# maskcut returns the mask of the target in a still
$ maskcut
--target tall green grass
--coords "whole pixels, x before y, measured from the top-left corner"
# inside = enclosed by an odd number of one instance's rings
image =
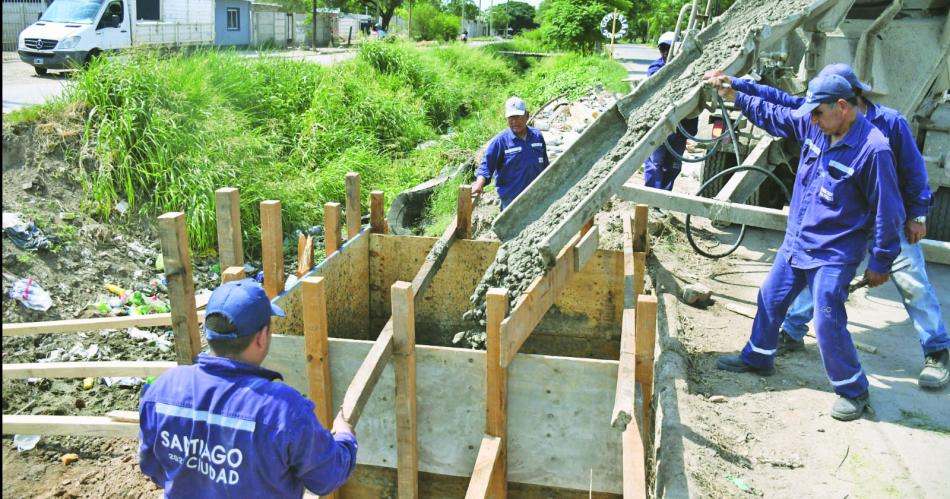
[[[360,172],[365,208],[370,190],[383,189],[389,197],[446,169],[472,159],[473,152],[504,127],[501,105],[508,94],[517,92],[533,103],[565,88],[579,88],[599,78],[618,78],[607,69],[575,69],[567,80],[553,75],[566,66],[540,63],[536,74],[519,75],[511,62],[488,51],[457,44],[425,50],[395,43],[366,43],[355,59],[329,67],[269,56],[247,59],[232,52],[211,50],[169,56],[139,51],[126,58],[100,58],[76,76],[63,101],[86,117],[81,147],[96,154],[99,165],[82,171],[86,209],[106,219],[115,204],[125,198],[136,212],[151,216],[167,211],[186,211],[193,250],[209,253],[215,247],[214,190],[225,185],[241,189],[242,220],[251,253],[258,247],[259,202],[268,198],[282,201],[283,225],[288,230],[321,223],[323,203],[344,201],[344,175],[350,171]],[[419,143],[436,139],[434,147],[417,148]],[[439,204],[433,216],[449,209]]]

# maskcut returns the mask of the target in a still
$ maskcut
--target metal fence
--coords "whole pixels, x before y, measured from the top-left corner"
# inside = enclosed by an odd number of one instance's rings
[[[18,38],[21,31],[28,26],[36,21],[45,10],[48,4],[43,0],[22,0],[14,1],[4,0],[2,5],[2,49],[4,52],[11,51],[16,51]]]

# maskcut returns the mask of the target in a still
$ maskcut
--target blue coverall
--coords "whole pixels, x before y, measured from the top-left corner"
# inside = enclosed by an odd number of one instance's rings
[[[836,394],[855,399],[867,390],[868,383],[847,328],[846,300],[850,283],[871,239],[870,271],[887,273],[900,250],[899,233],[902,229],[904,213],[897,182],[892,153],[884,135],[860,113],[844,137],[833,145],[817,125],[811,124],[809,116],[794,118],[790,109],[767,102],[758,97],[737,93],[736,105],[751,122],[774,136],[794,139],[803,144],[790,206],[785,238],[770,272],[759,291],[757,312],[750,339],[741,352],[742,359],[752,367],[767,368],[773,365],[781,322],[791,302],[807,286],[812,290],[816,311],[815,324],[819,347],[826,372]]]
[[[541,132],[534,128],[528,127],[525,139],[521,139],[509,127],[499,133],[490,143],[479,166],[476,170],[476,176],[484,176],[489,184],[492,180],[492,176],[496,177],[497,191],[501,201],[501,208],[505,209],[549,164],[545,142]]]
[[[675,181],[682,168],[682,161],[672,155],[665,145],[662,145],[651,154],[644,164],[644,186],[671,191]],[[678,155],[682,156],[686,148],[686,136],[677,131],[667,137],[667,142]],[[682,127],[691,135],[695,136],[698,128],[698,118],[692,118],[681,121]],[[651,76],[658,71],[665,65],[666,61],[661,57],[653,62],[648,68],[647,75]]]
[[[924,355],[950,348],[950,340],[938,299],[927,275],[924,256],[920,244],[910,244],[901,230],[901,252],[893,265],[891,279],[898,289],[903,303],[917,333]],[[894,154],[896,172],[907,218],[926,216],[932,203],[932,195],[929,188],[926,167],[906,120],[898,111],[863,98],[867,104],[866,118],[885,135]],[[808,331],[807,323],[812,319],[814,312],[812,296],[806,287],[791,306],[781,327],[788,335],[801,341]],[[732,87],[739,92],[761,97],[766,101],[792,108],[800,107],[804,102],[804,97],[795,97],[773,87],[757,84],[746,79],[731,78]]]
[[[342,432],[332,435],[320,425],[314,414],[314,404],[288,385],[274,382],[282,376],[271,370],[229,359],[200,354],[195,365],[176,367],[160,376],[145,391],[140,402],[140,469],[172,498],[301,498],[305,488],[322,496],[338,488],[352,473],[356,464],[357,442],[354,435]]]

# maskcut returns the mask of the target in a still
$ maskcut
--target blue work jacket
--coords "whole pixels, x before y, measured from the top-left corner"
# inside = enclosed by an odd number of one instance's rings
[[[288,385],[276,382],[282,375],[270,370],[225,358],[201,354],[195,365],[176,367],[157,378],[145,391],[140,402],[140,468],[171,498],[301,498],[305,488],[322,496],[341,486],[354,470],[356,464],[357,442],[354,435],[347,433],[333,435],[321,426],[314,414],[314,404]]]
[[[503,208],[510,204],[549,164],[544,138],[537,129],[527,127],[527,134],[524,141],[508,128],[500,133],[491,141],[477,170],[475,175],[485,177],[489,184],[495,175],[497,190]]]
[[[928,183],[928,174],[924,160],[918,148],[907,121],[899,112],[891,108],[873,103],[865,97],[864,99],[868,106],[865,117],[884,134],[887,139],[895,159],[896,172],[906,214],[909,219],[927,215],[932,204],[932,195]],[[731,78],[733,88],[738,92],[760,97],[769,102],[791,108],[798,108],[805,102],[803,97],[792,96],[781,90],[765,85],[755,83],[747,79]]]
[[[896,177],[892,154],[886,138],[860,112],[848,133],[833,146],[819,127],[811,124],[810,116],[794,118],[789,108],[768,102],[758,97],[737,93],[736,104],[750,121],[774,136],[794,139],[802,143],[802,151],[795,180],[784,242],[780,252],[793,268],[810,269],[826,264],[857,264],[862,260],[868,239],[872,238],[868,268],[876,272],[889,272],[893,261],[901,251],[899,235],[905,216]]]

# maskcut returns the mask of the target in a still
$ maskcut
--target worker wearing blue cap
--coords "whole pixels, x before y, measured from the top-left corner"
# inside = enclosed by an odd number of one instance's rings
[[[204,331],[213,355],[199,354],[196,365],[178,366],[158,377],[144,393],[140,402],[140,469],[164,490],[165,498],[184,497],[220,498],[235,497],[300,498],[306,488],[322,496],[340,487],[353,472],[356,462],[357,443],[352,427],[339,416],[333,424],[333,434],[324,429],[314,415],[314,404],[288,385],[274,382],[282,378],[279,373],[261,367],[271,343],[270,321],[271,315],[284,316],[284,312],[270,301],[262,288],[252,279],[226,283],[214,291],[207,305]]]
[[[893,265],[891,280],[897,288],[918,336],[924,357],[924,364],[918,376],[918,383],[922,388],[939,389],[950,384],[950,340],[938,298],[927,274],[924,254],[918,242],[927,234],[926,220],[932,201],[926,166],[907,121],[898,111],[871,101],[865,94],[873,88],[858,78],[850,65],[841,63],[827,65],[819,74],[836,74],[846,79],[858,97],[858,107],[868,120],[885,135],[894,154],[897,177],[907,218],[901,236],[901,252]],[[782,324],[778,355],[803,350],[805,336],[814,313],[812,296],[806,287],[792,304]],[[760,96],[766,101],[792,108],[799,108],[806,98],[792,96],[778,89],[743,79],[728,77],[721,70],[707,73],[707,78],[728,81],[735,90],[744,94]]]
[[[682,156],[686,149],[687,136],[678,130],[666,138],[666,143],[654,151],[644,164],[644,186],[671,191],[675,181],[682,169]],[[648,77],[659,71],[667,62],[669,58],[671,47],[675,41],[675,36],[673,32],[666,32],[661,35],[658,41],[658,46],[661,56],[650,65],[647,72]],[[689,118],[680,122],[683,129],[689,134],[695,136],[698,128],[698,118]]]
[[[790,206],[785,238],[770,272],[759,291],[758,308],[749,340],[739,355],[720,357],[716,367],[729,371],[772,375],[782,319],[793,300],[805,286],[811,289],[816,309],[815,326],[824,367],[838,398],[830,413],[838,420],[860,419],[869,401],[868,382],[847,328],[847,315],[845,307],[849,286],[871,238],[871,254],[865,274],[871,288],[884,283],[900,250],[899,233],[904,216],[891,150],[885,137],[857,109],[857,100],[851,85],[841,75],[819,75],[810,82],[804,104],[793,110],[719,84],[720,95],[735,102],[737,106],[750,121],[774,136],[797,139],[803,146]]]

